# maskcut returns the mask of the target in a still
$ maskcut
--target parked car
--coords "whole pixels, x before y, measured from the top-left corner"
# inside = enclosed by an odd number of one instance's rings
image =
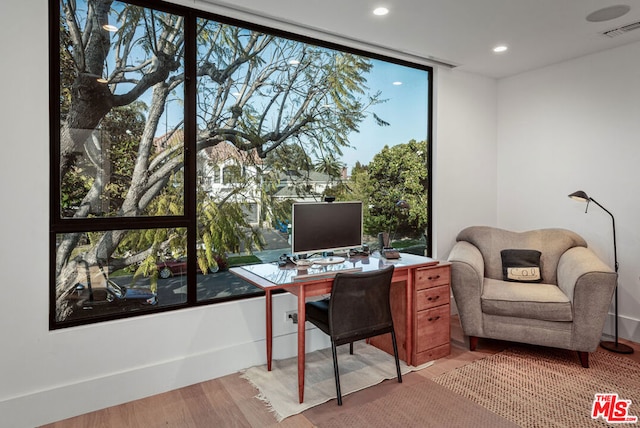
[[[104,286],[90,288],[84,284],[80,283],[76,284],[75,291],[68,297],[76,301],[76,305],[84,310],[88,310],[104,308],[105,310],[110,309],[138,309],[143,307],[156,305],[158,302],[157,295],[147,288],[136,288],[128,287],[118,284],[111,280],[107,280]]]
[[[186,274],[187,270],[187,262],[186,257],[180,257],[182,258],[164,260],[158,263],[157,264],[158,271],[159,277],[165,279],[170,277],[174,275],[182,275]]]
[[[169,259],[158,262],[157,265],[159,277],[165,279],[175,275],[185,275],[187,272],[187,257],[181,257],[176,259]],[[215,256],[218,267],[213,269],[209,268],[209,273],[214,273],[220,270],[225,270],[227,266],[226,257],[219,256]],[[198,268],[198,272],[203,273],[199,267]]]

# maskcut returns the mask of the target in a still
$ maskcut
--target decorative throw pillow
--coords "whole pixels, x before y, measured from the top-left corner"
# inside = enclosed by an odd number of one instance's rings
[[[541,252],[536,250],[518,249],[507,249],[501,251],[503,275],[503,280],[515,282],[542,282],[540,267],[540,262]]]

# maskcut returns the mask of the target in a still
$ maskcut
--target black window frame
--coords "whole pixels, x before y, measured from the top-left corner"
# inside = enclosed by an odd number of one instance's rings
[[[53,330],[80,325],[91,324],[116,319],[133,317],[219,303],[232,300],[240,300],[265,294],[264,292],[219,298],[212,300],[198,300],[196,287],[197,263],[195,256],[187,259],[187,298],[184,304],[165,307],[160,306],[145,312],[131,312],[93,317],[86,319],[60,322],[55,319],[56,307],[55,275],[56,255],[56,236],[61,233],[82,232],[128,229],[183,228],[188,230],[187,244],[190,249],[196,248],[197,204],[196,189],[197,173],[195,139],[196,135],[196,22],[199,17],[325,48],[332,49],[421,70],[428,72],[427,127],[427,166],[429,176],[427,188],[427,229],[426,256],[432,256],[432,198],[433,86],[434,76],[433,67],[327,41],[188,7],[162,1],[142,0],[121,0],[125,3],[184,16],[185,20],[185,59],[184,145],[185,197],[184,215],[178,216],[154,217],[63,218],[60,213],[60,115],[60,56],[59,52],[60,30],[60,0],[49,0],[49,96],[50,152],[49,271],[49,329]],[[224,182],[224,171],[219,171],[220,183]]]

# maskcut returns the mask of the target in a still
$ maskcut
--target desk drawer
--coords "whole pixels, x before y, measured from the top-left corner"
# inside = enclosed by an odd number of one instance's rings
[[[431,348],[423,352],[417,353],[413,363],[414,366],[418,366],[427,362],[439,359],[448,356],[450,353],[450,343],[446,343],[446,344]]]
[[[417,290],[449,284],[450,280],[450,271],[449,266],[441,266],[443,267],[427,268],[418,269],[415,274],[415,286]]]
[[[450,303],[449,287],[448,284],[420,290],[416,293],[416,310],[420,311],[434,307]]]
[[[438,346],[449,343],[450,337],[450,326],[449,322],[450,312],[450,305],[444,305],[435,308],[426,310],[418,313],[416,318],[416,352],[419,353]]]

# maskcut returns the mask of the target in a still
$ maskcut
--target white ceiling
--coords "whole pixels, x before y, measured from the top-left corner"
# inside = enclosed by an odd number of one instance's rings
[[[605,31],[640,21],[640,0],[232,0],[193,0],[211,11],[276,28],[283,29],[332,41],[338,36],[345,39],[347,45],[389,49],[410,55],[438,60],[456,66],[462,70],[496,78],[500,78],[640,40],[640,28],[612,38],[600,34]],[[586,15],[608,6],[627,4],[632,9],[626,15],[606,22],[587,22]],[[371,13],[376,6],[386,6],[391,12],[382,18]],[[500,43],[509,45],[507,53],[495,54],[491,48]]]

